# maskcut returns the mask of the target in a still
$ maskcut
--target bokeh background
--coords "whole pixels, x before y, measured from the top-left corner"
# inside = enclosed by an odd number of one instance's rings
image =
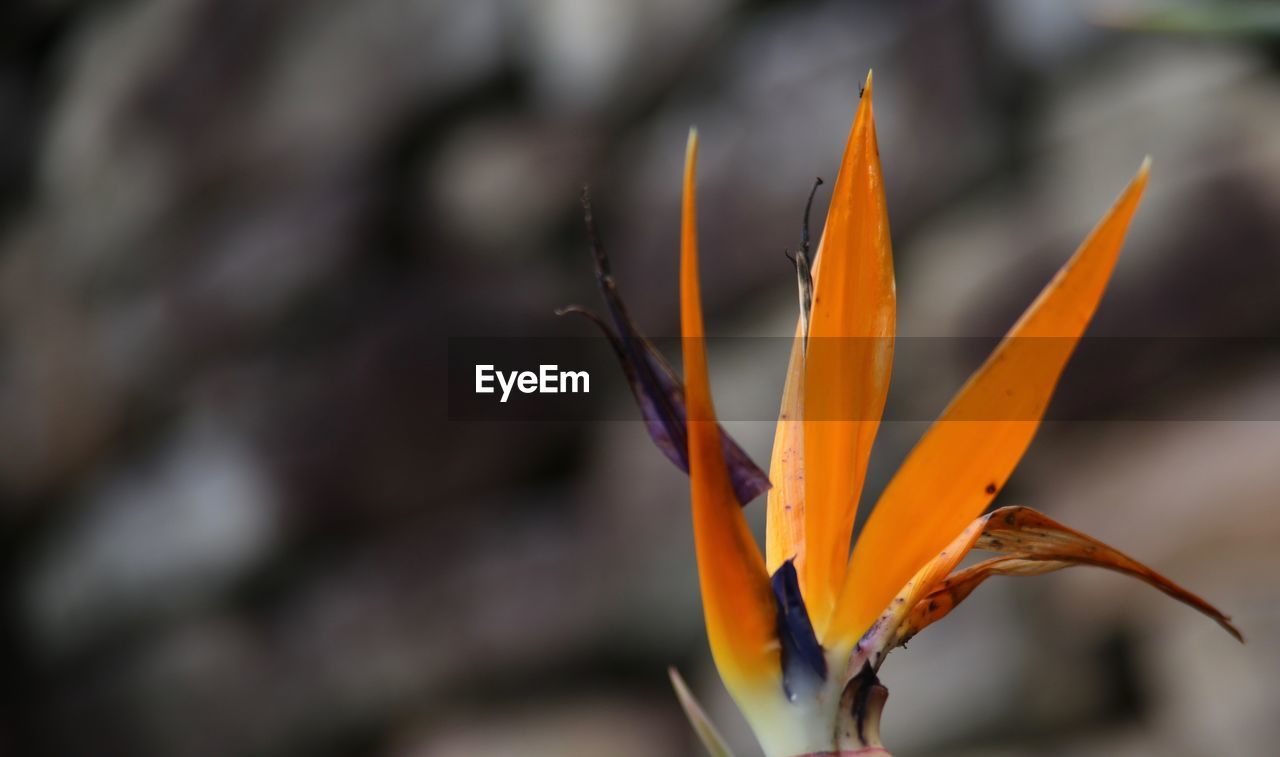
[[[743,0],[39,0],[3,4],[0,24],[0,754],[25,755],[667,756],[700,754],[667,685],[665,666],[677,664],[744,756],[758,753],[712,671],[701,626],[684,479],[654,450],[637,423],[450,423],[444,398],[447,336],[584,335],[585,324],[554,319],[553,306],[595,300],[577,202],[582,182],[593,182],[598,216],[633,314],[654,335],[675,333],[678,174],[688,125],[702,131],[701,215],[709,324],[720,335],[787,335],[795,322],[794,277],[781,252],[798,241],[800,209],[815,174],[833,178],[863,76],[873,68],[905,336],[999,335],[1088,230],[1148,153],[1155,157],[1153,180],[1091,334],[1170,338],[1138,382],[1104,372],[1069,372],[1063,389],[1093,420],[1048,424],[997,504],[1026,503],[1121,547],[1231,612],[1250,640],[1243,648],[1199,615],[1130,580],[1087,568],[1033,580],[997,579],[887,663],[886,741],[901,755],[1272,755],[1280,738],[1280,356],[1264,341],[1280,335],[1280,45],[1273,3],[1192,6],[1192,12],[1149,15],[1158,6],[1011,0],[876,3]],[[962,350],[928,370],[896,375],[892,402],[917,389],[946,395],[982,357]],[[716,356],[717,391],[781,385],[783,368],[743,352]],[[875,494],[924,426],[885,424],[864,500]],[[729,424],[757,460],[768,460],[770,423]],[[1125,421],[1135,405],[1191,420]]]

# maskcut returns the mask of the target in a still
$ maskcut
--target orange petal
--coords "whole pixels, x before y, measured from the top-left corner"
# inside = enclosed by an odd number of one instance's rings
[[[788,369],[770,463],[770,478],[774,486],[768,490],[766,518],[766,566],[771,576],[789,559],[793,559],[797,570],[802,579],[802,594],[806,560],[804,532],[805,518],[802,409],[804,370],[804,337],[798,324]]]
[[[1009,556],[993,558],[956,573],[937,585],[926,597],[915,605],[908,620],[899,631],[900,640],[905,641],[920,630],[943,617],[988,577],[995,575],[1038,575],[1074,565],[1093,565],[1126,574],[1142,581],[1213,619],[1239,641],[1243,641],[1241,633],[1222,612],[1204,600],[1148,567],[1100,541],[1063,525],[1036,511],[1023,507],[1005,507],[979,518],[984,528],[972,548],[1005,553]]]
[[[972,522],[940,552],[924,564],[887,604],[864,636],[858,641],[848,664],[847,674],[853,675],[863,668],[864,664],[870,664],[873,669],[878,669],[884,657],[895,645],[899,636],[899,630],[908,619],[911,612],[955,567],[969,552],[982,532],[986,518],[981,518]]]
[[[814,292],[806,351],[794,351],[775,445],[773,471],[778,491],[770,500],[773,531],[770,565],[796,556],[802,589],[816,631],[822,638],[844,579],[853,524],[869,456],[887,394],[895,318],[895,297],[889,228],[872,111],[872,81],[869,74],[840,169],[814,267]]]
[[[711,397],[706,359],[698,267],[695,191],[697,132],[691,131],[686,155],[681,242],[680,290],[689,442],[690,479],[695,542],[706,625],[713,655],[722,678],[733,694],[738,685],[781,675],[776,638],[775,610],[765,562],[737,502],[721,449],[721,441]]]
[[[1099,224],[1019,320],[988,360],[971,378],[909,456],[882,495],[853,552],[838,611],[837,626],[842,637],[857,638],[911,575],[988,505],[1014,469],[1036,431],[1063,367],[1091,318],[1109,278],[1130,221],[1147,182],[1148,161]]]
[[[986,579],[995,575],[1009,575],[1026,576],[1039,575],[1069,567],[1074,563],[1063,561],[1030,559],[1011,556],[1003,556],[989,559],[957,572],[940,583],[926,596],[918,601],[897,631],[897,645],[903,645],[927,626],[942,619]]]

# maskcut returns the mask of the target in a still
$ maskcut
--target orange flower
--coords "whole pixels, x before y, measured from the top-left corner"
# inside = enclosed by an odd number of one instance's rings
[[[1007,507],[982,515],[1011,474],[1038,427],[1060,375],[1098,304],[1147,181],[1147,161],[1117,201],[916,446],[880,497],[850,555],[853,522],[889,384],[895,329],[895,289],[890,238],[872,107],[872,81],[869,74],[844,155],[810,281],[805,248],[797,258],[803,300],[772,453],[765,553],[761,553],[739,507],[765,487],[752,487],[755,469],[718,427],[709,386],[699,282],[695,189],[698,134],[690,132],[685,164],[680,279],[685,374],[683,387],[666,368],[667,382],[636,379],[640,373],[663,374],[665,363],[627,320],[600,251],[598,273],[620,335],[612,335],[655,438],[690,475],[694,531],[707,633],[717,669],[769,756],[886,754],[878,740],[878,716],[886,694],[875,675],[888,652],[946,614],[991,575],[1034,575],[1084,563],[1132,575],[1203,612],[1241,640],[1228,618],[1209,604],[1116,550],[1024,507]],[[673,670],[679,697],[712,754],[729,753]],[[956,566],[974,548],[1002,555],[954,573]]]

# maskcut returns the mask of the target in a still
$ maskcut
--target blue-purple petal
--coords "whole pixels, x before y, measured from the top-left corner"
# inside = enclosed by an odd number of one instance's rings
[[[609,340],[622,366],[650,437],[667,458],[687,473],[689,468],[687,446],[687,419],[683,385],[666,360],[652,343],[639,332],[627,312],[610,271],[608,260],[598,239],[591,214],[589,199],[584,195],[584,207],[595,267],[595,275],[613,330],[597,315],[581,308],[567,308],[559,312],[573,312],[586,316],[597,325]],[[745,505],[772,487],[767,474],[755,464],[741,447],[720,427],[723,455],[738,503]]]
[[[787,560],[775,572],[771,581],[777,609],[777,633],[780,644],[784,691],[789,699],[794,699],[817,688],[826,678],[828,669],[824,650],[816,636],[801,593],[793,560]]]

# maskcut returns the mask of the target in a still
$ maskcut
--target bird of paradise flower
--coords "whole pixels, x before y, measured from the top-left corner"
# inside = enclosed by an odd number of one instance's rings
[[[699,280],[695,190],[697,133],[690,131],[684,168],[680,274],[684,382],[633,324],[619,295],[583,195],[597,278],[612,323],[578,306],[561,309],[591,318],[612,341],[652,437],[667,457],[690,474],[694,536],[707,633],[717,670],[769,757],[887,755],[879,737],[879,717],[888,693],[875,676],[887,654],[951,611],[988,577],[1039,575],[1075,565],[1093,565],[1131,575],[1206,614],[1242,642],[1242,635],[1220,611],[1163,576],[1105,544],[1025,507],[1004,507],[982,515],[1009,477],[1040,424],[1060,374],[1097,307],[1148,178],[1147,160],[1117,201],[918,443],[880,496],[851,553],[849,547],[869,456],[886,400],[895,334],[895,289],[888,222],[872,107],[872,77],[868,75],[841,164],[822,237],[810,271],[807,228],[796,260],[801,304],[768,477],[717,424],[709,386]],[[711,755],[731,753],[674,669],[670,670],[677,695]],[[762,555],[740,507],[768,490],[766,544]],[[956,571],[959,562],[975,548],[998,555]]]

